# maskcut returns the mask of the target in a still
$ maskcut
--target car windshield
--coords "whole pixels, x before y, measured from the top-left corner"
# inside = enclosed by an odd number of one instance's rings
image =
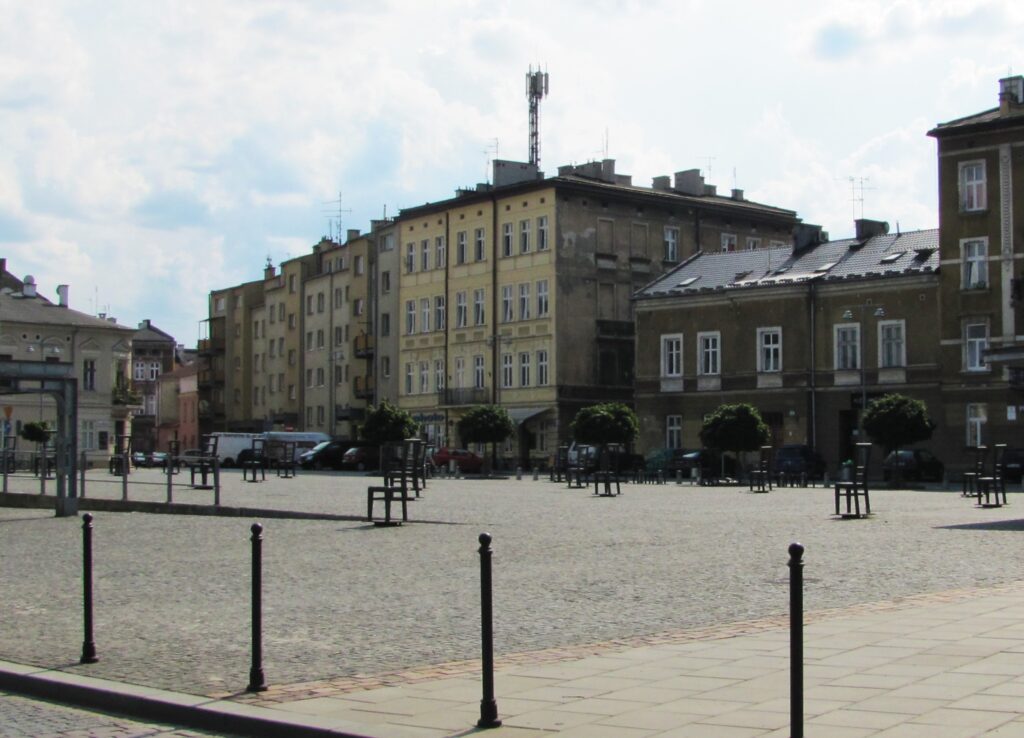
[[[325,448],[329,445],[330,441],[325,441],[316,445],[310,449],[310,452],[316,452],[321,450]]]

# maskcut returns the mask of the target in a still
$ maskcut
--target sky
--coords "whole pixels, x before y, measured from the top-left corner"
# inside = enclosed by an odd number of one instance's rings
[[[202,335],[209,291],[260,278],[264,266],[306,253],[324,235],[369,229],[370,220],[453,195],[455,189],[487,180],[490,158],[528,159],[528,112],[524,79],[531,65],[549,72],[550,93],[541,103],[541,167],[552,176],[560,165],[609,158],[637,184],[649,185],[653,177],[696,167],[722,192],[738,186],[752,200],[795,210],[804,221],[823,225],[834,239],[852,234],[855,216],[886,220],[904,231],[938,226],[935,144],[926,134],[935,124],[996,107],[999,77],[1024,73],[1024,2],[935,0],[831,1],[576,0],[546,1],[181,0],[0,0],[0,253],[16,276],[34,275],[41,293],[56,301],[56,285],[70,284],[70,306],[85,313],[107,313],[129,327],[146,318],[189,347]]]

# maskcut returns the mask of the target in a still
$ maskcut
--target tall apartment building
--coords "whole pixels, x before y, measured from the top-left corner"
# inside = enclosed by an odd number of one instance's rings
[[[1024,239],[1021,234],[1024,213],[1024,77],[1016,76],[999,80],[998,107],[938,125],[928,134],[936,139],[938,159],[940,248],[942,261],[941,357],[943,369],[943,406],[939,424],[951,430],[944,442],[946,453],[958,453],[966,445],[1006,442],[1018,446],[1024,407],[1024,353],[1021,262],[1024,257]]]
[[[165,373],[170,372],[175,368],[176,354],[176,343],[173,337],[152,324],[151,320],[145,318],[131,338],[132,353],[131,362],[132,367],[131,382],[132,391],[140,398],[140,405],[133,414],[132,425],[132,449],[144,452],[157,451],[158,443],[157,424],[158,420],[159,378]]]
[[[399,312],[386,328],[401,335],[397,364],[399,404],[421,422],[430,441],[457,444],[453,428],[468,407],[485,402],[504,405],[520,429],[505,451],[510,461],[524,464],[551,455],[580,407],[609,400],[633,402],[634,332],[632,292],[699,251],[758,250],[789,243],[797,220],[794,212],[747,201],[739,189],[723,198],[694,170],[655,179],[652,187],[634,186],[629,176],[616,173],[613,160],[560,168],[558,176],[546,178],[529,164],[495,161],[494,184],[457,192],[453,199],[402,210],[396,224],[400,251]]]

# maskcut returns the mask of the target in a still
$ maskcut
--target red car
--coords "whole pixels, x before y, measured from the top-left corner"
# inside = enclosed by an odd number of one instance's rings
[[[435,453],[433,457],[433,462],[436,468],[440,469],[447,468],[449,461],[455,461],[458,469],[464,473],[479,473],[483,465],[483,458],[471,451],[464,449],[440,448]]]

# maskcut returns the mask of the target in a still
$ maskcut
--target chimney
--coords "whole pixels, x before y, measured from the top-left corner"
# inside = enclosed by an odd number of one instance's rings
[[[356,229],[347,229],[347,234],[346,238],[348,242],[356,239],[360,236],[360,231],[357,227]]]
[[[4,257],[0,257],[0,275],[1,275],[6,272],[6,258]]]
[[[888,234],[890,225],[886,222],[867,219],[857,219],[855,222],[855,237],[857,241],[862,242],[874,237]]]
[[[31,275],[27,275],[23,281],[22,295],[25,297],[36,297],[36,285],[34,277]]]
[[[1013,108],[1024,103],[1024,76],[1019,75],[1011,77],[1000,79],[999,105],[1000,113],[1002,115],[1010,113]]]
[[[704,194],[704,180],[700,173],[699,169],[692,169],[674,173],[674,185],[673,189],[683,194],[700,196]]]
[[[59,306],[65,308],[69,307],[69,286],[65,284],[61,285],[58,285],[57,290],[59,301]]]
[[[667,176],[658,176],[653,178],[652,187],[654,190],[667,191],[671,188],[671,177]]]
[[[744,192],[742,189],[738,189],[734,188],[731,192],[731,199],[738,201],[744,201]]]
[[[265,267],[264,274],[264,280],[272,279],[275,275],[275,267],[269,260]]]
[[[143,319],[139,324],[138,328],[141,330],[141,329],[145,329],[149,328],[151,324],[150,319]]]

